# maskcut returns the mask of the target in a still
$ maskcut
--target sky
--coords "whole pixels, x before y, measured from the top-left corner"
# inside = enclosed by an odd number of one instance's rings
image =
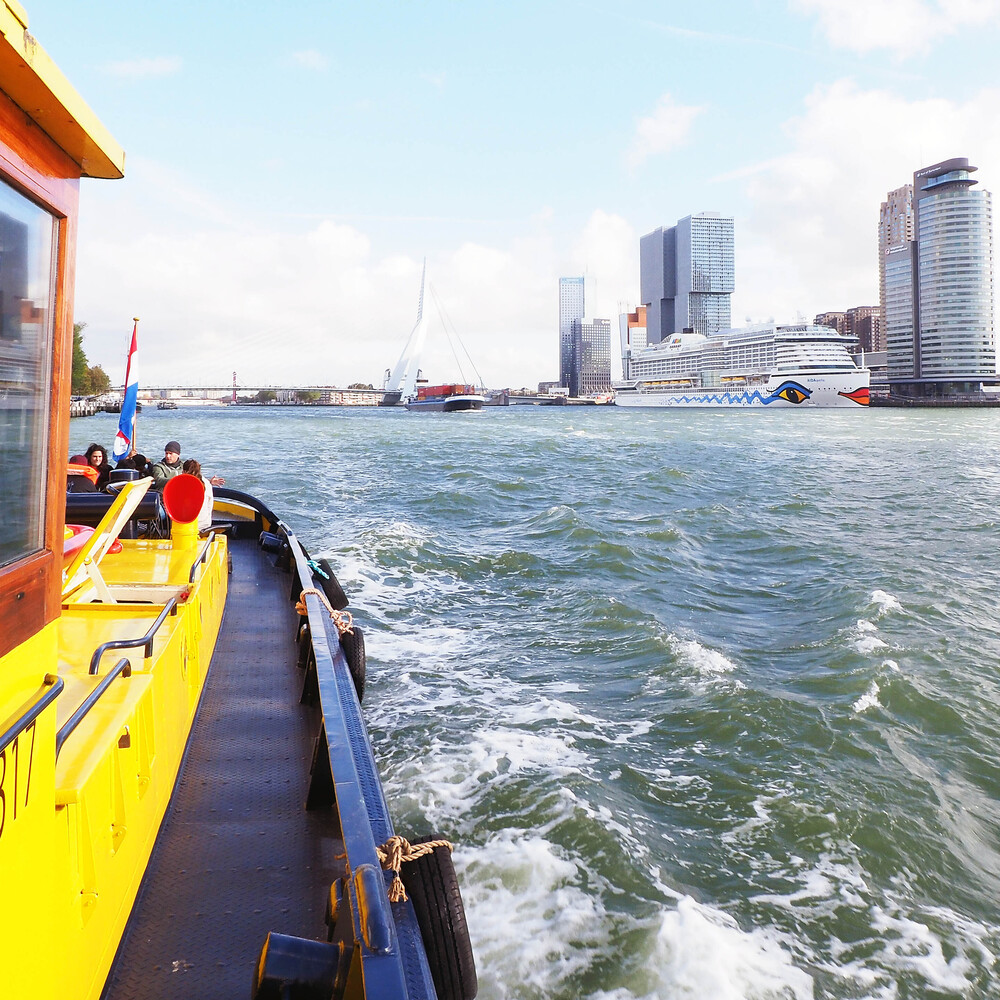
[[[558,278],[586,274],[588,315],[611,318],[617,354],[617,315],[639,301],[638,237],[701,210],[735,217],[734,323],[795,320],[877,301],[877,226],[880,202],[919,168],[955,156],[968,157],[983,188],[1000,192],[1000,0],[725,0],[694,5],[666,0],[440,2],[199,0],[149,4],[108,0],[26,0],[30,30],[127,152],[124,180],[82,180],[75,317],[86,324],[84,349],[120,385],[133,315],[139,317],[140,385],[226,385],[236,373],[241,386],[382,384],[415,322],[422,261],[447,325],[434,320],[421,368],[432,383],[461,378],[494,388],[532,386],[558,377]]]

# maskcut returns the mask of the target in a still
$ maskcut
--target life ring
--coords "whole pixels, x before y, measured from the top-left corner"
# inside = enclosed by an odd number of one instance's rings
[[[71,559],[93,534],[95,529],[88,526],[72,524],[66,524],[64,530],[63,559]]]
[[[64,530],[64,538],[63,557],[67,560],[71,559],[86,543],[93,534],[95,529],[89,526],[74,524],[66,524]],[[121,552],[123,547],[117,538],[108,549],[108,554],[115,554]]]
[[[439,1000],[473,1000],[477,993],[478,983],[471,943],[463,904],[450,850],[447,846],[438,846],[430,853],[401,865],[400,875],[414,908],[436,990]],[[440,838],[432,836],[412,841],[412,846]]]

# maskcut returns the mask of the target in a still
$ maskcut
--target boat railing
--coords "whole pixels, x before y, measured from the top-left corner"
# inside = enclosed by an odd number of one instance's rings
[[[57,760],[62,747],[67,739],[104,694],[118,676],[127,677],[131,676],[131,665],[128,658],[124,657],[118,661],[113,669],[106,674],[58,731],[56,735],[55,753]]]
[[[196,572],[199,566],[205,563],[215,538],[214,532],[207,539],[201,549],[198,556],[193,563],[190,570],[188,580],[189,583],[194,583]]]
[[[133,639],[110,640],[97,647],[92,656],[89,669],[89,675],[98,675],[101,658],[107,651],[129,649],[144,647],[144,658],[151,658],[153,644],[156,633],[169,615],[176,615],[179,597],[175,596],[168,600],[148,630],[143,636]]]
[[[390,905],[387,886],[392,873],[383,871],[376,847],[395,835],[346,657],[339,643],[335,646],[328,640],[326,607],[315,593],[301,593],[315,587],[307,555],[291,530],[279,520],[276,528],[287,540],[298,581],[291,597],[304,599],[315,665],[322,727],[318,752],[327,758],[334,791],[332,804],[338,811],[347,864],[346,895],[350,901],[355,944],[361,961],[366,995],[375,998],[405,997],[411,1000],[433,1000],[436,993],[412,902]],[[317,761],[317,769],[327,762]]]
[[[57,698],[64,688],[64,681],[55,674],[45,674],[43,681],[42,689],[19,710],[15,719],[7,725],[0,735],[0,754],[24,731],[28,728],[49,705]]]

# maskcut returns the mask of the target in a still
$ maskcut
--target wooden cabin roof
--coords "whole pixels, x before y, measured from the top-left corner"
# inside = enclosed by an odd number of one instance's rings
[[[82,176],[115,179],[124,176],[124,152],[95,114],[29,32],[27,15],[17,0],[0,0],[0,89],[38,125],[44,132],[80,166]]]

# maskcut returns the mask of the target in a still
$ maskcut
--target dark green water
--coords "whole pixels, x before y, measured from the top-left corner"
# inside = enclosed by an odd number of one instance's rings
[[[231,485],[259,495],[294,527],[314,556],[329,555],[366,631],[369,661],[366,713],[399,833],[439,832],[454,840],[484,998],[873,998],[1000,997],[1000,630],[999,626],[1000,414],[985,411],[641,412],[605,408],[495,409],[468,416],[304,408],[144,412],[138,434],[154,459],[170,437]],[[73,420],[71,449],[113,440],[115,417]]]

